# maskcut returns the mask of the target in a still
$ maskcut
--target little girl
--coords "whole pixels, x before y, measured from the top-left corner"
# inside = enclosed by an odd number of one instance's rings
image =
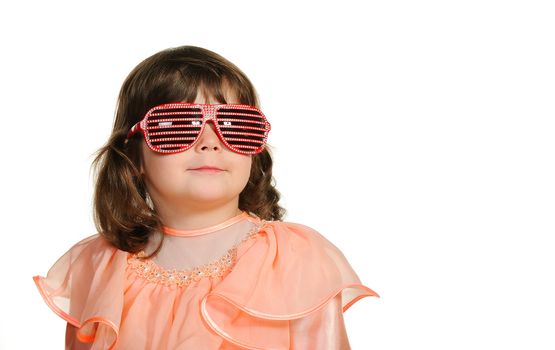
[[[353,303],[366,296],[378,296],[375,292],[363,285],[339,249],[316,231],[304,225],[282,221],[285,210],[278,205],[280,195],[272,183],[272,159],[266,144],[271,125],[260,109],[255,89],[245,74],[229,61],[213,52],[197,47],[186,46],[162,51],[141,62],[129,75],[121,88],[112,134],[93,162],[95,169],[94,220],[99,233],[78,242],[52,266],[46,277],[35,276],[34,280],[47,305],[67,322],[66,349],[122,349],[126,350],[163,349],[350,349],[342,315]]]

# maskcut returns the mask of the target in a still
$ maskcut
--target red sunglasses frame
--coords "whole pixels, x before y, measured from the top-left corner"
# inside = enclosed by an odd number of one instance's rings
[[[200,138],[208,121],[212,121],[218,136],[221,141],[225,144],[227,148],[234,152],[247,155],[251,155],[259,153],[263,150],[267,142],[268,134],[271,129],[271,125],[263,113],[257,108],[253,106],[242,104],[205,104],[183,103],[166,103],[154,107],[149,110],[141,120],[132,126],[127,135],[127,140],[137,133],[142,133],[147,144],[150,149],[155,152],[165,154],[170,154],[183,152],[193,147]],[[152,145],[147,128],[148,118],[155,112],[162,109],[178,109],[180,108],[199,108],[202,115],[202,122],[200,129],[193,142],[188,145],[177,150],[164,150],[156,146]],[[217,112],[221,109],[237,109],[249,111],[253,111],[259,114],[253,116],[262,118],[264,122],[260,129],[264,131],[263,140],[261,146],[251,151],[243,151],[236,148],[228,143],[220,129],[218,122]],[[232,115],[237,113],[229,113],[226,115]],[[244,139],[244,141],[253,141],[249,139]]]

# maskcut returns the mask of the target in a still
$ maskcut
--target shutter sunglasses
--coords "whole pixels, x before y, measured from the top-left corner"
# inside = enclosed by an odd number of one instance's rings
[[[251,155],[259,153],[264,149],[271,126],[262,112],[254,106],[238,104],[202,104],[180,103],[169,103],[153,107],[145,115],[143,119],[135,124],[130,130],[127,136],[128,139],[137,133],[142,132],[149,149],[159,153],[168,154],[182,152],[188,150],[197,142],[205,127],[207,122],[211,120],[219,138],[230,150],[240,154]]]

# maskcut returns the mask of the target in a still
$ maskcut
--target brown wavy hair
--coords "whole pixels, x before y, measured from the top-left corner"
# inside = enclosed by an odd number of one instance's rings
[[[130,128],[143,117],[150,108],[160,104],[174,102],[194,102],[200,89],[206,97],[212,97],[220,103],[227,103],[223,92],[227,89],[237,97],[240,103],[259,107],[259,100],[253,85],[242,71],[228,60],[209,50],[193,46],[182,46],[161,51],[147,58],[134,68],[125,80],[119,94],[112,132],[106,144],[97,151],[93,164],[95,184],[93,218],[98,232],[116,247],[122,250],[135,253],[145,248],[150,236],[155,232],[161,232],[161,221],[148,196],[144,180],[140,172],[141,158],[142,135],[138,134],[127,140],[126,136]],[[275,187],[272,175],[273,163],[268,144],[262,152],[253,156],[249,181],[239,196],[239,209],[252,213],[265,220],[282,220],[286,210],[278,205],[280,194]],[[163,241],[152,254],[157,254]]]

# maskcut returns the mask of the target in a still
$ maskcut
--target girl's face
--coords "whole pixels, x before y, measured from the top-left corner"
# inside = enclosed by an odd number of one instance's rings
[[[239,154],[230,150],[221,142],[216,133],[212,122],[208,122],[196,143],[193,147],[183,152],[172,154],[163,155],[150,150],[143,139],[142,148],[142,159],[141,170],[146,182],[147,189],[158,212],[164,215],[179,215],[213,209],[224,206],[232,206],[237,208],[239,195],[248,182],[252,161],[252,156]],[[200,91],[194,103],[219,103],[211,98],[205,98]],[[193,170],[202,166],[218,167],[222,171],[211,171]],[[226,96],[227,103],[240,103],[232,96]]]

